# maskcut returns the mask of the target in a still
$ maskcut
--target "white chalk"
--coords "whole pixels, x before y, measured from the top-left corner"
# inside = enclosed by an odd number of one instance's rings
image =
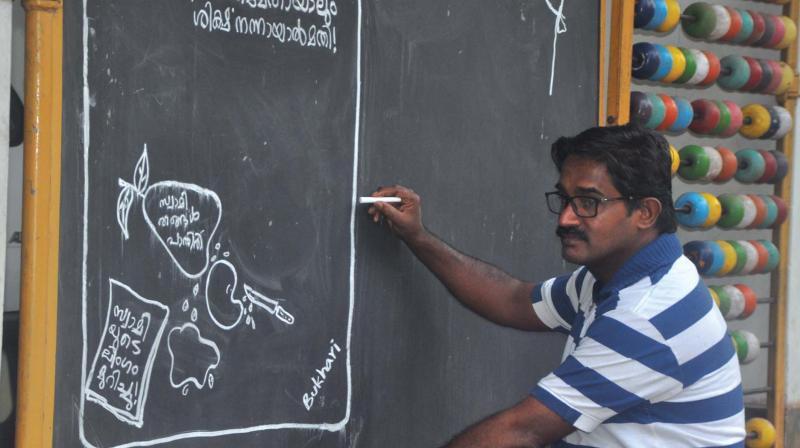
[[[397,197],[359,197],[359,204],[373,204],[379,202],[394,203],[398,203],[402,202],[401,198]]]

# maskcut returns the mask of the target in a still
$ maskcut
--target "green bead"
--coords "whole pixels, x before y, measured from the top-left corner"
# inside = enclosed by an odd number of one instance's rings
[[[736,275],[740,273],[744,267],[747,261],[747,253],[743,246],[737,242],[729,239],[728,243],[729,242],[734,249],[736,253],[737,258],[736,263],[733,268],[727,275]]]
[[[651,114],[649,120],[645,123],[645,127],[651,129],[655,129],[663,120],[665,116],[666,111],[666,107],[662,99],[658,95],[651,93],[647,93],[647,97],[651,104]]]
[[[746,60],[741,56],[737,55],[728,55],[720,59],[721,73],[717,81],[722,88],[729,90],[737,90],[741,88],[748,82],[750,75],[750,67]]]
[[[735,177],[739,182],[746,183],[751,183],[763,176],[766,162],[762,154],[754,149],[744,149],[736,152],[738,167]]]
[[[746,338],[741,334],[737,331],[732,331],[731,336],[732,340],[737,353],[737,356],[740,362],[744,362],[747,357],[748,351],[748,344]]]
[[[716,26],[716,15],[711,5],[704,2],[698,2],[690,5],[684,10],[683,15],[689,17],[682,17],[681,22],[684,32],[690,36],[697,39],[706,39],[712,32]]]
[[[709,287],[716,292],[719,299],[719,309],[722,315],[725,316],[730,312],[730,308],[731,302],[730,298],[726,291],[722,287],[714,286]]]
[[[715,135],[721,133],[727,129],[730,125],[731,119],[731,114],[729,109],[727,105],[722,101],[718,100],[714,100],[714,102],[718,107],[720,111],[720,119],[718,124],[710,132]]]
[[[699,180],[706,176],[710,167],[710,159],[706,151],[703,147],[696,145],[687,145],[678,152],[682,163],[677,173],[686,180]]]
[[[767,264],[764,268],[763,272],[770,272],[777,268],[780,260],[780,254],[778,249],[776,245],[771,241],[762,239],[763,240],[758,240],[767,251],[769,255]]]
[[[737,195],[727,193],[717,196],[722,206],[722,212],[721,217],[717,224],[720,228],[732,228],[741,222],[744,216],[744,205],[742,199]]]
[[[697,66],[697,62],[693,53],[688,49],[680,47],[680,51],[683,53],[686,60],[685,68],[681,76],[676,79],[674,83],[686,83],[696,72]]]

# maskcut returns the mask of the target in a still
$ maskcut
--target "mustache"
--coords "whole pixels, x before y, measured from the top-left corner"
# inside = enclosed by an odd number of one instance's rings
[[[568,227],[558,226],[555,232],[558,237],[563,238],[569,236],[571,236],[585,241],[589,241],[587,235],[577,227]]]

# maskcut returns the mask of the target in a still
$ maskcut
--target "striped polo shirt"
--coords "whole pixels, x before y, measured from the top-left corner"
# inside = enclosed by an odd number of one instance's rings
[[[531,392],[533,396],[578,429],[552,446],[557,447],[636,447],[640,446],[691,447],[744,447],[744,410],[739,364],[724,321],[694,266],[682,253],[681,245],[675,234],[662,234],[627,261],[604,286],[585,267],[545,282],[534,288],[532,299],[536,315],[550,328],[568,334],[562,362],[552,373],[543,378]]]

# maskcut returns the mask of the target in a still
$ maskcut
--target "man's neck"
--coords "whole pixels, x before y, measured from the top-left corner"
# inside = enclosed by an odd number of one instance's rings
[[[634,241],[634,243],[616,253],[612,254],[596,264],[586,266],[597,281],[604,285],[609,283],[617,272],[621,269],[624,264],[643,248],[658,238],[660,234],[653,229],[653,231],[645,233],[642,237]]]

